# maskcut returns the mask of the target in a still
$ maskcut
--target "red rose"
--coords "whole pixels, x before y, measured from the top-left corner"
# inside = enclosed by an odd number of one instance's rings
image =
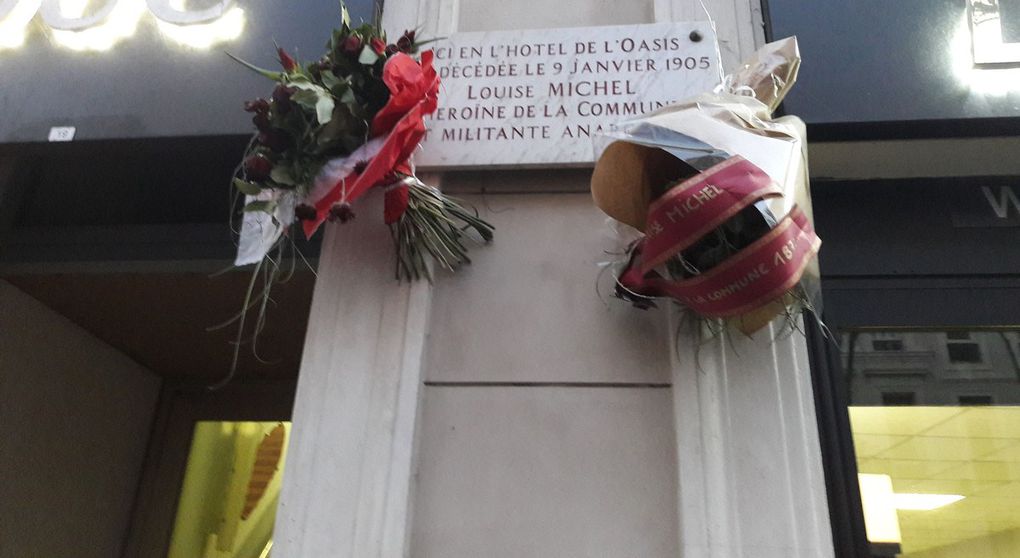
[[[258,112],[253,116],[252,121],[258,130],[263,131],[269,130],[271,125],[268,113],[264,112]]]
[[[397,41],[396,45],[401,52],[408,53],[413,51],[415,43],[415,30],[408,30]]]
[[[370,42],[370,45],[372,49],[376,54],[381,56],[385,53],[386,49],[386,43],[377,37],[373,37]]]
[[[362,43],[361,39],[355,35],[349,35],[343,42],[340,49],[346,54],[352,56],[356,56],[360,54]]]
[[[297,66],[297,62],[281,47],[277,47],[278,54],[281,65],[286,72],[292,72]]]
[[[420,63],[404,53],[398,53],[389,58],[383,69],[383,80],[390,92],[390,97],[386,105],[376,114],[371,124],[371,136],[376,137],[385,136],[384,143],[362,172],[346,176],[325,195],[314,202],[319,215],[315,220],[304,222],[304,230],[307,237],[311,237],[324,220],[324,216],[334,204],[354,201],[370,188],[383,182],[387,176],[394,172],[411,174],[408,161],[426,132],[424,117],[436,110],[440,82],[436,71],[432,65],[433,51],[424,51]],[[387,219],[398,219],[396,207],[402,204],[395,203],[387,212]]]
[[[244,109],[246,112],[259,113],[263,113],[268,112],[270,107],[268,102],[266,99],[258,98],[258,99],[244,102]]]
[[[294,87],[289,87],[279,83],[274,89],[272,96],[276,109],[279,114],[285,114],[289,112],[291,108],[291,97],[298,89]]]
[[[252,155],[245,159],[243,164],[245,175],[250,181],[261,182],[269,178],[272,167],[271,161],[262,155]]]

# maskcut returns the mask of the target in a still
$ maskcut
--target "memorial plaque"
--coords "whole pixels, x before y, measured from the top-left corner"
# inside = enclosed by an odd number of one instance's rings
[[[415,159],[420,168],[458,168],[478,166],[590,165],[594,161],[592,137],[611,123],[632,118],[712,89],[720,82],[720,72],[715,33],[707,22],[678,23],[493,32],[457,33],[433,46],[442,85],[438,109],[427,122],[429,133]]]

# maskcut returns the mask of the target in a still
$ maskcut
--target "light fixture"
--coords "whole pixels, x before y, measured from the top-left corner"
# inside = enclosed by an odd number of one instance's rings
[[[27,27],[40,7],[42,0],[21,1],[17,0],[0,0],[0,49],[20,47],[24,42]]]
[[[968,13],[974,62],[978,64],[1020,64],[1020,37],[1017,32],[1015,22],[1020,18],[1020,14],[1009,13],[1002,5],[1000,0],[968,0]],[[1009,9],[1016,9],[1011,5]]]
[[[40,28],[47,30],[55,44],[77,51],[106,51],[135,34],[140,22],[148,12],[164,37],[183,46],[202,49],[240,37],[245,27],[245,11],[235,5],[236,0],[216,0],[213,4],[200,7],[191,6],[189,0],[103,0],[96,2],[89,0],[0,0],[0,50],[18,48],[24,44],[30,24],[38,13]]]
[[[65,7],[74,8],[87,6],[88,2],[70,2],[66,0],[58,5],[48,1],[43,3],[41,12],[44,20],[52,29],[52,37],[57,44],[76,51],[104,51],[110,49],[122,40],[134,35],[139,21],[146,10],[145,0],[123,0],[107,3],[104,8],[93,14],[85,16],[79,13],[66,13],[62,11]]]
[[[896,493],[892,495],[895,508],[899,510],[916,511],[927,511],[934,510],[964,499],[963,495],[944,494],[902,493]]]
[[[882,474],[858,474],[867,538],[871,543],[900,545],[902,537],[898,520],[891,476]]]
[[[200,23],[184,25],[169,23],[161,19],[156,20],[160,32],[167,38],[181,45],[193,48],[202,49],[210,48],[218,43],[229,41],[240,37],[245,27],[245,11],[238,7],[233,7],[217,19],[207,23]]]
[[[972,101],[981,106],[984,102],[983,97],[1004,97],[1020,90],[1020,67],[1004,67],[1000,65],[981,64],[976,62],[974,48],[974,37],[968,13],[963,12],[949,41],[949,68],[958,83],[978,97]]]

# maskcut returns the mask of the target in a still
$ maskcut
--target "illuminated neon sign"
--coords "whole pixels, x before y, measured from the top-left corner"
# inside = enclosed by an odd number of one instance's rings
[[[236,0],[218,0],[204,7],[192,9],[188,7],[187,0],[103,0],[99,2],[87,0],[0,0],[0,49],[19,47],[24,43],[30,23],[38,16],[56,44],[75,50],[107,50],[122,40],[133,35],[146,14],[150,15],[160,33],[165,37],[180,44],[196,48],[208,48],[214,44],[238,38],[243,30],[245,21],[244,10],[234,5]]]

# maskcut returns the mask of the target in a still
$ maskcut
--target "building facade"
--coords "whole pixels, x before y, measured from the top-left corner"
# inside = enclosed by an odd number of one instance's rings
[[[550,163],[430,169],[422,178],[473,203],[497,228],[497,241],[472,252],[471,266],[428,282],[394,282],[391,238],[371,216],[382,212],[382,196],[366,198],[357,219],[300,246],[313,264],[277,290],[259,360],[244,350],[228,387],[210,392],[230,367],[232,330],[205,330],[232,317],[250,278],[244,271],[216,274],[233,260],[227,184],[252,128],[240,102],[269,88],[219,53],[224,49],[268,67],[275,40],[304,59],[314,59],[338,17],[334,1],[304,0],[296,5],[221,1],[211,8],[128,0],[74,9],[21,1],[0,3],[0,73],[21,76],[0,90],[0,104],[11,117],[0,133],[0,423],[13,426],[0,461],[11,476],[0,556],[320,557],[588,557],[1006,557],[1020,552],[1020,518],[1011,502],[1020,484],[1020,329],[1020,224],[1017,95],[1012,61],[982,62],[989,20],[999,25],[1001,50],[1010,50],[1015,8],[1007,1],[929,6],[846,6],[836,3],[659,0],[496,3],[485,0],[402,0],[348,5],[354,18],[370,19],[377,9],[391,36],[416,27],[428,38],[468,32],[567,28],[691,21],[717,36],[722,67],[731,71],[769,39],[798,34],[806,61],[785,110],[806,119],[823,280],[822,322],[806,315],[792,335],[778,321],[752,337],[729,333],[702,343],[672,309],[642,312],[601,296],[595,285],[607,253],[621,248],[589,195],[590,167]],[[885,496],[861,489],[861,477],[886,484]]]

